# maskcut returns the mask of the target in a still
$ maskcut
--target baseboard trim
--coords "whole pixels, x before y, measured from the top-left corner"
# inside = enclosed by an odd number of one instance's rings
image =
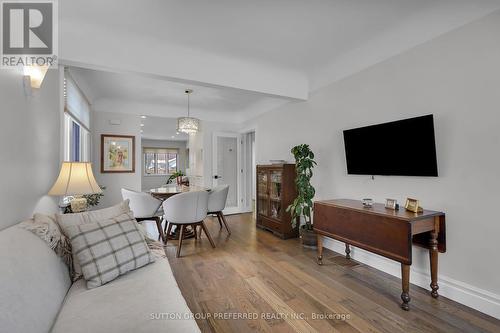
[[[441,275],[438,276],[440,295],[448,298],[496,318],[500,320],[500,295],[498,295],[466,283]],[[401,278],[401,269],[399,263],[369,252],[359,248],[352,248],[350,256],[355,260],[394,276]],[[410,282],[425,289],[430,290],[429,284],[430,282],[430,272],[411,267]],[[345,254],[345,244],[341,242],[325,237],[323,243],[324,247],[338,253]]]

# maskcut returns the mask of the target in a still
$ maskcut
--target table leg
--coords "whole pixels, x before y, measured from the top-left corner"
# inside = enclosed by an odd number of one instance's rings
[[[179,239],[179,232],[181,227],[175,226],[171,232],[166,233],[166,238],[171,239]],[[195,236],[194,231],[194,229],[189,225],[184,228],[184,239],[187,239],[192,238]]]
[[[322,260],[323,252],[323,236],[319,234],[317,234],[317,261],[318,265],[322,265],[323,264]]]
[[[402,280],[402,291],[401,298],[403,302],[401,305],[402,309],[406,311],[409,311],[409,304],[410,300],[409,291],[410,267],[410,265],[401,264]]]
[[[437,242],[438,232],[435,230],[430,233],[431,237],[429,244],[430,245],[429,252],[430,261],[431,279],[430,288],[431,286],[431,297],[436,298],[439,296],[438,291],[439,287],[437,282],[438,268],[438,240]]]
[[[347,243],[345,243],[345,247],[346,259],[349,259],[347,260],[351,259],[350,252],[351,252],[350,247],[351,246]]]

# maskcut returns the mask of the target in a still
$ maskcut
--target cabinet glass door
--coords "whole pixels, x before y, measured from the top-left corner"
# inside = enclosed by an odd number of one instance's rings
[[[281,219],[282,211],[281,203],[282,187],[282,170],[275,170],[270,172],[270,216],[277,219]]]
[[[269,208],[268,179],[268,173],[265,171],[259,171],[257,177],[257,183],[258,189],[257,187],[258,199],[258,214],[269,216]]]

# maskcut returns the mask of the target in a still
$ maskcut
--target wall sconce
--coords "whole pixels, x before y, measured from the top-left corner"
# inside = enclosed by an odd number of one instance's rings
[[[42,86],[41,85],[49,67],[48,65],[42,66],[35,65],[32,65],[28,66],[24,66],[23,69],[25,81],[29,81],[30,83],[31,88],[35,88],[38,89]]]

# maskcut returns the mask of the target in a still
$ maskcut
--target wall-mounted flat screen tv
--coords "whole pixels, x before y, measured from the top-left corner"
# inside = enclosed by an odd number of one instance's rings
[[[348,174],[367,175],[425,176],[438,177],[433,115],[427,115],[418,117],[380,124],[347,130],[344,131],[344,141]]]

